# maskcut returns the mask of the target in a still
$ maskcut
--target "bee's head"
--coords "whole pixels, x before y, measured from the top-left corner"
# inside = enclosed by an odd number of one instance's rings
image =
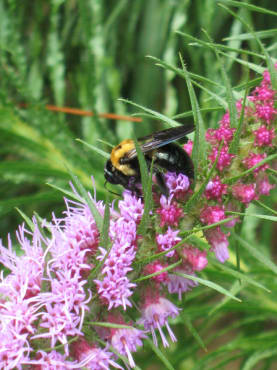
[[[119,181],[116,174],[116,170],[114,166],[112,164],[111,160],[109,159],[106,163],[104,171],[104,176],[107,181],[112,184],[119,184]]]

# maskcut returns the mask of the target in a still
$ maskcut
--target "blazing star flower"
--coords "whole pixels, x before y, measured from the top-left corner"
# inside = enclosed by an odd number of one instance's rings
[[[142,324],[147,331],[151,331],[153,339],[154,344],[158,347],[158,343],[155,331],[156,328],[159,331],[162,341],[164,347],[168,347],[169,344],[162,330],[162,328],[164,325],[167,329],[172,342],[178,341],[177,340],[169,325],[168,321],[169,317],[174,318],[179,314],[179,309],[175,305],[165,298],[161,296],[150,291],[146,292],[146,298],[141,310],[142,317],[138,321],[139,324]]]
[[[273,100],[276,93],[275,91],[271,89],[268,85],[264,84],[262,84],[262,85],[255,88],[251,95],[251,100],[254,101],[262,101]]]
[[[185,277],[174,274],[169,274],[168,277],[167,287],[170,294],[174,294],[174,293],[178,294],[178,299],[181,300],[182,298],[182,293],[188,292],[189,291],[193,288],[197,286],[198,284],[197,282],[191,279],[189,279]],[[175,269],[174,268],[174,272],[195,276],[195,274],[189,266],[185,264],[183,267],[179,267]]]
[[[235,130],[235,129],[230,127],[229,116],[228,114],[228,116],[223,118],[218,129],[208,129],[206,133],[206,140],[212,144],[218,144],[222,141],[226,144],[231,142],[233,138],[233,134]]]
[[[227,145],[223,145],[220,151],[216,167],[220,171],[222,171],[230,166],[233,158],[236,156],[230,153],[229,154],[229,149]],[[209,155],[208,154],[208,158],[213,164],[216,160],[218,155],[218,148],[216,147],[212,147],[212,149]]]
[[[254,145],[257,146],[261,147],[264,146],[271,146],[273,145],[272,142],[274,139],[275,138],[274,129],[267,129],[265,125],[261,125],[258,129],[253,132],[255,136],[255,138]]]
[[[135,363],[133,358],[131,352],[136,352],[137,348],[138,347],[143,345],[142,340],[147,337],[143,331],[133,327],[129,328],[111,328],[110,330],[109,341],[112,346],[121,354],[128,357],[129,364],[131,368],[135,368]],[[124,325],[128,325],[120,315],[115,316],[110,314],[108,321],[117,324]]]
[[[124,369],[113,360],[114,355],[113,353],[99,347],[94,344],[90,344],[84,339],[80,338],[79,340],[73,343],[71,352],[73,357],[78,361],[78,368],[84,367],[88,369],[95,370],[104,370],[109,369],[109,366],[119,369]]]
[[[176,173],[168,172],[164,174],[166,185],[169,191],[169,194],[174,196],[174,198],[179,199],[180,199],[184,198],[187,193],[188,190],[190,185],[190,181],[188,177],[186,175],[182,174],[181,173],[177,175]],[[165,202],[165,201],[166,200],[162,199],[160,200],[162,207]]]
[[[164,234],[159,234],[156,236],[156,240],[159,247],[159,251],[161,252],[166,251],[170,249],[176,245],[180,240],[181,242],[181,238],[177,236],[179,232],[179,230],[177,230],[173,231],[169,226],[168,229],[166,233]],[[172,257],[175,255],[175,251],[173,250],[166,254],[166,257]]]
[[[135,221],[137,225],[139,223],[141,219],[143,214],[144,206],[141,198],[137,198],[136,196],[132,195],[130,191],[124,191],[123,195],[124,199],[123,201],[119,201],[118,206],[119,207],[121,216],[126,220],[128,220]]]
[[[136,287],[136,284],[131,283],[127,277],[126,274],[132,270],[131,265],[136,255],[136,227],[142,216],[144,207],[140,199],[137,198],[128,191],[123,192],[124,200],[119,202],[120,213],[116,219],[111,223],[109,234],[113,244],[107,257],[106,252],[103,248],[100,249],[101,255],[97,258],[102,260],[106,257],[102,271],[104,276],[102,280],[98,279],[93,280],[96,284],[98,293],[103,303],[108,305],[108,311],[114,307],[123,306],[125,311],[127,307],[132,305],[128,298],[133,294],[132,289]]]
[[[54,350],[48,353],[47,353],[43,351],[39,350],[36,355],[36,359],[28,361],[27,364],[32,365],[32,369],[37,370],[44,370],[42,369],[51,370],[65,370],[69,369],[76,368],[76,363],[71,362],[66,360],[66,355],[63,355],[58,352]]]
[[[256,104],[256,113],[257,117],[263,121],[268,124],[271,124],[275,118],[277,111],[275,108],[274,110],[274,103],[273,101],[266,104]]]
[[[55,219],[57,224],[63,223],[63,230],[67,240],[72,240],[72,243],[78,243],[81,250],[87,250],[87,254],[95,254],[99,244],[99,233],[97,229],[96,223],[94,219],[88,206],[84,204],[79,203],[66,199],[65,198],[65,202],[67,210],[64,212],[66,216],[65,218],[59,220]],[[101,202],[96,203],[97,208],[102,215],[104,211],[103,205]]]
[[[43,239],[38,227],[35,222],[33,234],[27,231],[24,225],[20,226],[17,232],[17,238],[22,250],[24,254],[18,257],[12,247],[10,237],[8,241],[8,248],[5,248],[0,241],[0,262],[11,271],[11,272],[0,287],[0,293],[5,294],[6,288],[6,282],[9,286],[8,293],[9,298],[11,298],[11,293],[13,299],[17,300],[34,296],[41,290],[41,281],[45,264],[43,249],[41,244],[49,242],[45,239]],[[27,238],[26,234],[32,238],[32,242]],[[18,295],[20,291],[21,296]]]
[[[161,195],[160,200],[161,208],[157,209],[156,213],[160,215],[160,227],[162,227],[166,225],[170,226],[174,226],[177,227],[179,222],[180,218],[182,218],[184,214],[182,209],[179,207],[175,201],[172,201],[172,195],[168,198],[165,197],[165,195]]]
[[[98,293],[104,304],[108,304],[108,310],[114,307],[122,306],[125,311],[128,305],[130,308],[132,305],[128,299],[133,293],[132,289],[136,287],[136,284],[130,282],[127,277],[107,274],[103,280],[94,280],[97,286]]]
[[[3,369],[11,370],[15,368],[21,368],[21,365],[25,363],[29,360],[29,355],[32,349],[27,339],[28,333],[23,333],[21,334],[15,331],[14,325],[1,317],[0,331],[1,348],[0,353],[0,368]],[[2,309],[1,311],[1,315],[2,317]]]
[[[222,183],[219,176],[217,175],[216,177],[209,181],[206,187],[205,194],[206,198],[208,199],[212,199],[216,200],[220,202],[222,201],[222,196],[226,194],[227,194],[227,185]]]

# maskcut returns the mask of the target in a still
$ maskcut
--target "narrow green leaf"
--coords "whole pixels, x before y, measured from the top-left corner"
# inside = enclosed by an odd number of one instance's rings
[[[216,107],[210,108],[201,108],[200,111],[202,113],[210,113],[219,111],[223,111],[224,109],[224,107],[220,106]],[[188,117],[193,116],[193,110],[189,111],[173,116],[173,119],[185,118]]]
[[[97,139],[97,142],[101,143],[108,146],[108,147],[112,148],[115,146],[106,141],[101,139]],[[87,145],[87,144],[89,145],[88,143],[81,141],[83,140],[77,139],[76,140],[81,142]],[[92,145],[94,151],[94,148],[97,148],[93,146]],[[108,153],[104,152],[105,153],[107,154]],[[102,154],[101,152],[100,154]]]
[[[87,321],[86,324],[94,326],[104,327],[116,329],[133,329],[133,326],[125,325],[109,322],[104,322],[96,321],[98,322],[91,321]]]
[[[208,280],[203,279],[195,276],[184,274],[185,273],[174,272],[175,275],[179,276],[195,281],[199,283],[215,290],[221,293],[222,294],[227,296],[239,302],[241,302],[241,300],[240,299],[236,297],[224,288],[215,283]]]
[[[102,229],[100,235],[100,244],[104,249],[109,243],[109,234],[110,216],[110,207],[107,201],[105,204],[104,218],[103,220]]]
[[[72,179],[73,184],[78,192],[83,198],[88,206],[93,216],[97,226],[98,231],[101,232],[102,229],[103,219],[97,208],[94,200],[92,200],[88,193],[81,183],[77,176],[71,172],[69,168],[68,169],[69,173]]]
[[[180,265],[182,262],[181,260],[164,268],[154,273],[147,275],[141,277],[132,281],[132,282],[136,283],[140,282],[144,280],[147,280],[155,276],[157,276],[164,272],[169,271]]]
[[[268,211],[272,213],[277,215],[277,211],[271,208],[265,204],[260,201],[261,200],[258,200],[254,201],[254,204],[256,204]]]
[[[212,263],[227,274],[235,277],[239,280],[244,281],[244,282],[262,289],[270,293],[271,291],[263,285],[256,281],[248,275],[246,273],[242,273],[229,267],[225,264],[223,264],[215,260],[213,260]]]
[[[229,152],[235,154],[239,151],[240,141],[241,134],[243,125],[244,115],[246,101],[248,94],[248,88],[246,88],[245,91],[243,100],[242,105],[240,116],[233,139],[230,145]]]
[[[188,233],[197,233],[201,231],[208,230],[206,229],[211,229],[217,226],[224,225],[224,224],[229,222],[233,220],[234,220],[235,216],[234,217],[230,217],[215,223],[199,227],[196,227],[191,230],[187,231],[181,231],[179,235],[182,236],[187,234]],[[190,235],[186,237],[189,238],[190,238]],[[179,243],[182,243],[180,242],[176,245],[179,246]],[[165,253],[167,252],[162,252]],[[184,240],[183,241],[184,243]]]
[[[266,266],[272,271],[276,274],[277,274],[277,265],[272,262],[271,260],[266,257],[264,253],[260,252],[257,248],[253,247],[253,246],[238,235],[234,233],[232,233],[233,237],[238,241],[239,241],[240,245],[244,248],[257,260],[262,264]]]
[[[145,107],[141,105],[135,103],[129,100],[120,98],[118,100],[134,106],[150,114],[165,123],[169,124],[169,126],[173,127],[180,126],[180,123],[160,113]]]
[[[230,59],[232,59],[256,72],[261,74],[264,72],[265,68],[259,65],[252,63],[247,60],[244,60],[233,56],[228,53],[223,52],[221,49],[228,48],[226,47],[222,48],[222,45],[215,43],[210,42],[206,42],[200,39],[198,39],[188,34],[178,31],[177,32],[177,33],[186,38],[190,39],[204,47],[211,49],[218,48],[218,53]],[[263,54],[258,54],[259,57],[266,60],[266,56],[261,55]],[[249,84],[249,87],[251,87],[251,84]],[[216,100],[220,103],[218,99]]]
[[[240,34],[235,36],[227,37],[223,39],[224,41],[239,40],[243,41],[244,40],[248,40],[255,39],[252,33],[242,33]],[[275,37],[277,32],[277,29],[268,29],[270,30],[257,31],[255,32],[256,36],[260,39],[270,37]],[[258,55],[260,55],[259,53]],[[262,57],[261,55],[260,57]]]
[[[79,202],[83,202],[83,199],[82,198],[71,191],[67,190],[53,184],[47,183],[45,184],[47,185],[54,189],[59,191],[60,192],[73,199]]]
[[[267,66],[270,73],[272,85],[276,90],[277,87],[277,73],[272,60],[263,44],[260,40],[256,33],[249,24],[249,23],[245,21],[237,14],[232,11],[228,8],[221,4],[218,4],[235,18],[239,20],[245,27],[253,36],[253,37],[259,46],[266,58]],[[262,9],[264,8],[260,8],[258,9]]]
[[[237,118],[236,104],[231,85],[230,80],[226,71],[224,63],[221,58],[219,54],[218,50],[216,46],[211,40],[209,34],[205,31],[204,31],[210,42],[212,46],[212,48],[215,54],[220,67],[221,73],[223,79],[224,85],[226,88],[226,92],[229,111],[230,119],[230,123],[231,127],[237,127]]]
[[[182,314],[182,318],[184,321],[188,329],[193,336],[196,340],[202,349],[207,352],[207,349],[202,339],[198,333],[197,331],[192,324],[192,323],[188,315],[183,312]]]
[[[223,299],[212,307],[208,314],[208,317],[211,317],[217,312],[225,305],[231,300],[231,298],[226,296]],[[241,281],[235,281],[232,285],[230,291],[232,294],[236,295],[245,288],[245,284],[240,282]]]
[[[162,60],[156,57],[150,56],[146,56],[149,58],[157,62],[157,66],[158,65],[174,72],[181,77],[185,79],[185,74],[182,69],[181,69]],[[193,79],[206,83],[210,84],[216,87],[220,87],[222,86],[218,83],[212,80],[202,76],[194,73],[188,72],[189,75],[191,79]],[[176,32],[180,34],[182,33],[180,32]]]
[[[107,159],[109,159],[111,155],[106,152],[93,145],[90,144],[80,139],[77,139],[75,140],[83,144],[90,149],[95,152],[99,154],[103,157]],[[99,139],[98,141],[100,141]]]
[[[255,217],[261,219],[267,220],[275,222],[277,222],[277,217],[275,216],[265,215],[255,214],[247,213],[243,213],[232,211],[226,211],[227,214],[231,214],[245,216]]]
[[[257,5],[252,5],[252,4],[240,1],[228,0],[218,0],[218,2],[223,2],[237,7],[244,8],[245,8],[252,11],[260,13],[268,14],[272,15],[277,16],[277,12],[275,12],[271,10],[256,6]]]
[[[136,151],[138,156],[139,163],[141,176],[143,193],[144,199],[144,210],[142,218],[137,230],[137,233],[141,235],[145,235],[149,221],[150,215],[150,211],[152,208],[153,201],[152,198],[152,177],[153,163],[153,159],[151,164],[150,175],[149,170],[144,156],[135,137],[134,143],[135,142]]]
[[[241,369],[242,370],[249,370],[258,368],[255,365],[262,360],[267,358],[271,358],[276,357],[277,353],[276,345],[273,347],[268,349],[258,350],[253,352],[248,358]]]
[[[34,231],[34,225],[32,221],[24,212],[19,209],[20,208],[15,207],[15,208],[17,211],[22,217],[31,231]]]
[[[193,114],[195,126],[196,127],[195,132],[193,150],[192,154],[192,158],[193,162],[197,164],[202,162],[204,164],[206,161],[205,151],[206,147],[204,122],[201,115],[199,105],[193,88],[192,83],[184,63],[180,55],[182,66],[184,72],[187,85],[191,103]],[[198,176],[198,167],[196,164],[195,169],[195,181]]]

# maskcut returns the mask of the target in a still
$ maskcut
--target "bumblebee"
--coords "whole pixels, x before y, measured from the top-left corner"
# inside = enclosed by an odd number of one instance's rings
[[[194,131],[194,125],[189,125],[176,127],[157,132],[139,139],[138,142],[141,150],[145,157],[145,159],[149,170],[153,160],[153,173],[155,174],[156,180],[163,194],[168,195],[168,190],[164,179],[163,172],[167,171],[186,174],[192,180],[194,176],[194,168],[193,163],[190,157],[179,145],[173,142],[183,138],[187,141],[186,135]],[[104,171],[105,181],[114,184],[119,184],[139,196],[141,196],[141,177],[140,168],[134,141],[128,138],[113,148],[110,158],[106,163]]]

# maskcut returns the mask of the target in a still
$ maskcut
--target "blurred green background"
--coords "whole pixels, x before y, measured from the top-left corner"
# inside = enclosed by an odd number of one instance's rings
[[[7,1],[1,0],[0,5],[0,157],[0,190],[0,235],[5,241],[7,233],[13,231],[22,219],[14,207],[20,207],[30,218],[35,210],[43,217],[49,218],[52,212],[59,214],[64,210],[63,195],[46,183],[69,189],[68,167],[79,177],[85,187],[93,192],[91,175],[95,181],[98,199],[105,199],[103,169],[106,159],[74,139],[79,138],[105,151],[110,152],[109,146],[97,141],[101,139],[113,145],[130,136],[134,128],[137,138],[164,127],[159,121],[143,116],[143,122],[138,123],[92,117],[82,117],[50,112],[44,109],[45,104],[76,107],[98,113],[107,112],[129,115],[139,110],[118,100],[122,97],[177,119],[182,123],[192,120],[191,107],[185,81],[175,70],[162,68],[146,55],[150,55],[161,59],[170,65],[181,68],[179,52],[190,73],[206,127],[214,127],[227,106],[226,92],[220,66],[213,49],[175,32],[179,31],[208,42],[207,33],[214,43],[220,43],[219,51],[236,98],[243,96],[245,84],[249,82],[258,83],[265,64],[259,45],[240,20],[239,17],[257,32],[267,51],[275,58],[277,41],[276,17],[277,5],[273,0],[252,1],[178,0],[91,0]],[[178,369],[192,369],[196,364],[191,356],[198,356],[199,350],[206,363],[200,362],[199,369],[216,368],[214,364],[209,368],[209,358],[190,334],[180,324],[178,346],[173,346],[166,352]],[[261,222],[250,220],[245,226],[244,234],[264,246],[275,246],[276,232],[271,221]],[[205,304],[205,290],[200,289],[189,296],[195,304],[185,314],[199,323],[208,310]],[[229,351],[224,363],[217,368],[236,369],[241,365],[232,362],[241,346],[241,342]],[[264,327],[257,319],[255,329],[248,325],[243,338],[261,333]],[[147,351],[141,363],[149,363],[147,369],[160,369],[158,361],[152,365]],[[270,326],[272,312],[277,313],[276,304],[271,303],[268,315],[265,326]],[[214,336],[217,329],[224,329],[224,315],[209,335]],[[275,191],[270,198],[263,200],[271,205],[276,204],[277,196]],[[267,12],[238,5],[251,4],[265,8]],[[253,349],[248,347],[246,338],[242,352],[247,356]],[[238,341],[236,325],[234,321],[231,337]],[[254,349],[259,350],[262,341],[256,340]],[[236,13],[237,17],[233,17],[222,5]],[[216,354],[221,343],[213,342]],[[230,302],[229,312],[238,305]],[[265,361],[262,369],[270,369],[271,363],[267,366]],[[218,299],[214,293],[209,299]],[[22,108],[21,103],[27,104],[27,108]],[[269,358],[276,356],[273,350]],[[275,280],[269,275],[272,285]]]

